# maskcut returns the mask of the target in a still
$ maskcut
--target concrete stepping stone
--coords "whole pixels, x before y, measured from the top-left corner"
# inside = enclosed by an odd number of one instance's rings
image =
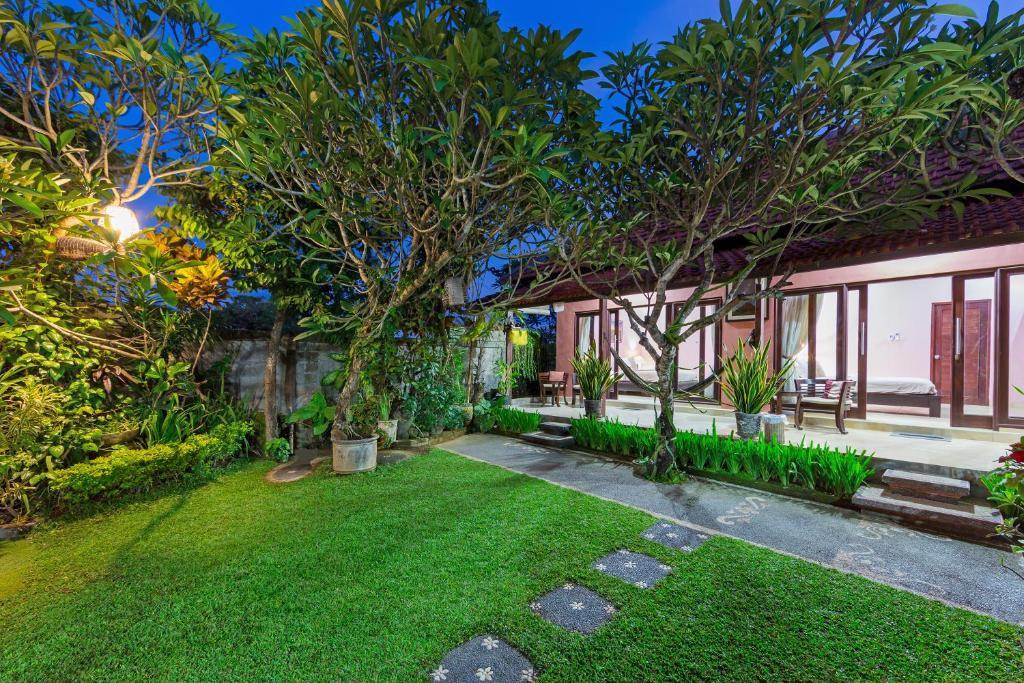
[[[542,596],[530,604],[531,610],[550,622],[565,629],[589,634],[611,619],[616,610],[614,606],[597,593],[585,587],[571,583],[567,583]]]
[[[443,659],[440,665],[428,674],[429,681],[451,683],[520,683],[534,681],[537,675],[531,662],[523,655],[505,642],[490,635],[481,635],[451,650]]]
[[[672,571],[671,567],[650,556],[624,549],[620,549],[601,558],[594,562],[592,567],[598,571],[618,578],[639,588],[647,589],[652,587]]]
[[[646,539],[670,548],[686,552],[693,551],[711,536],[689,528],[665,522],[658,522],[649,527],[641,536]]]

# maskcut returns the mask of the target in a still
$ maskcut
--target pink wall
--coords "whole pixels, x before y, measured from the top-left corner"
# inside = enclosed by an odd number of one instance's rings
[[[790,288],[798,289],[843,284],[874,282],[869,291],[869,374],[895,377],[912,376],[928,378],[930,371],[931,301],[951,301],[951,278],[930,276],[1024,265],[1024,243],[937,255],[897,259],[878,263],[827,269],[794,275],[790,280]],[[597,300],[567,303],[557,317],[556,370],[570,371],[574,348],[576,312],[597,311]],[[1011,325],[1011,334],[1015,335],[1012,349],[1024,349],[1024,276],[1014,286],[1022,292],[1017,298],[1010,319],[1018,321],[1016,330]],[[723,323],[723,351],[727,352],[752,333],[753,321]],[[1024,386],[1024,350],[1018,360],[1011,359],[1011,382]],[[683,301],[693,289],[670,290],[668,302]],[[762,339],[772,339],[774,325],[770,315],[762,323]],[[641,294],[629,298],[636,305],[648,304],[648,299]],[[1024,415],[1024,399],[1018,401],[1018,413]],[[723,295],[720,291],[708,293],[708,298]],[[898,333],[900,341],[891,341],[889,337]],[[900,282],[904,278],[923,278],[929,278]],[[852,352],[850,370],[854,371]],[[623,314],[622,325],[628,324]]]

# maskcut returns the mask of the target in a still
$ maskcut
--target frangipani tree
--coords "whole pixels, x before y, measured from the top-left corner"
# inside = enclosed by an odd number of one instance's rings
[[[345,438],[346,416],[360,385],[360,371],[400,311],[418,310],[432,319],[407,321],[415,328],[443,319],[444,282],[469,282],[494,258],[517,260],[533,252],[558,205],[552,187],[563,174],[566,143],[574,137],[576,125],[592,125],[593,99],[581,91],[583,53],[567,53],[575,36],[542,27],[527,32],[503,29],[484,3],[466,0],[350,0],[325,2],[319,9],[299,13],[292,32],[259,35],[244,45],[244,69],[237,84],[236,104],[227,110],[224,153],[219,163],[261,184],[292,212],[288,224],[308,247],[307,259],[330,265],[332,281],[357,293],[342,313],[317,316],[306,321],[312,331],[348,328],[352,333],[345,379],[341,384],[334,439]]]
[[[712,314],[700,316],[698,306],[709,291],[755,276],[775,276],[758,297],[775,296],[788,271],[787,255],[795,244],[827,236],[838,242],[878,230],[915,225],[944,205],[982,199],[996,192],[976,185],[970,166],[994,155],[1019,155],[1010,135],[1022,122],[1021,104],[1007,95],[1006,76],[1021,63],[1021,12],[1000,20],[994,9],[984,23],[959,19],[941,28],[945,15],[967,16],[971,11],[957,6],[933,6],[922,0],[743,0],[734,7],[722,2],[722,17],[689,24],[656,49],[644,43],[611,57],[601,82],[618,117],[590,146],[591,161],[580,175],[586,203],[580,219],[564,226],[559,263],[587,293],[613,301],[656,365],[657,377],[652,382],[621,363],[629,379],[657,397],[660,443],[650,471],[657,477],[669,476],[674,466],[674,373],[679,345],[702,328],[716,323],[740,303],[737,287]],[[958,174],[933,174],[926,156],[937,149],[949,151],[941,163],[961,163]],[[684,284],[694,287],[684,301],[670,305],[667,292]]]

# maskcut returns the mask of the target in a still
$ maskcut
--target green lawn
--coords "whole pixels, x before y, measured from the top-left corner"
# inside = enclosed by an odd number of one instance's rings
[[[339,478],[323,471],[298,483],[276,487],[263,482],[267,462],[247,464],[200,488],[178,491],[36,533],[28,541],[0,545],[0,681],[117,680],[423,680],[451,646],[488,631],[519,647],[550,681],[801,680],[1024,680],[1019,628],[733,540],[716,537],[688,556],[645,541],[638,536],[653,520],[649,515],[439,451],[367,475]],[[529,600],[570,578],[604,594],[621,609],[612,621],[590,637],[564,632],[530,613]],[[588,569],[594,558],[622,546],[652,554],[677,569],[652,592],[637,589]]]

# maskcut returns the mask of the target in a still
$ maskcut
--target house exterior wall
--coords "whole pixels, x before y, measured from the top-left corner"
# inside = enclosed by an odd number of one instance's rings
[[[885,283],[872,286],[869,291],[869,373],[885,376],[929,376],[928,362],[931,328],[931,301],[950,301],[951,274],[1024,265],[1024,243],[919,257],[899,258],[877,263],[824,269],[793,275],[787,289],[800,289],[848,284]],[[557,316],[556,369],[570,373],[575,347],[575,327],[577,313],[597,312],[598,300],[568,302]],[[727,353],[753,332],[754,321],[726,322],[722,324],[723,351]],[[773,306],[766,306],[767,311],[762,322],[762,339],[769,340],[774,336]],[[1011,381],[1024,382],[1024,362],[1011,364]],[[678,289],[668,292],[668,302],[684,301],[693,289]],[[1024,319],[1019,330],[1011,329],[1011,348],[1022,348],[1013,344],[1013,339],[1024,340]],[[629,299],[638,306],[648,303],[645,295],[635,295]],[[725,293],[718,289],[708,293],[707,298],[721,297]],[[890,341],[889,336],[898,332],[900,341]],[[619,326],[629,324],[623,314]],[[892,353],[895,346],[901,347],[900,353]],[[1021,318],[1011,312],[1011,321]]]

